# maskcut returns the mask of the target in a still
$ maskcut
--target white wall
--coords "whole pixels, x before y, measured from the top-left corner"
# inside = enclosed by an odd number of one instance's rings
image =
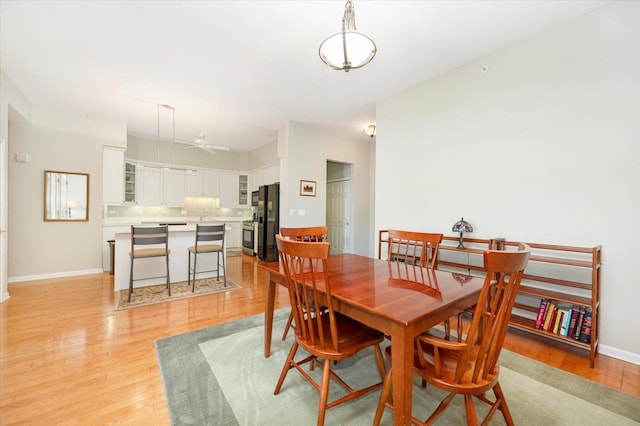
[[[372,143],[365,135],[362,139],[355,139],[296,122],[289,122],[288,126],[278,135],[284,142],[284,156],[281,160],[283,170],[281,174],[281,226],[295,227],[326,225],[326,189],[327,161],[333,161],[353,164],[351,177],[353,222],[353,253],[369,255],[372,243],[370,218],[371,202],[369,189],[372,179],[370,166]],[[299,188],[300,180],[308,180],[317,181],[316,197],[300,196]],[[290,209],[307,211],[305,216],[293,216],[287,215]]]
[[[9,122],[9,160],[8,277],[10,282],[47,277],[102,272],[102,250],[106,242],[102,238],[102,145],[126,147],[126,123],[93,117],[91,122],[87,121],[85,115],[32,104],[30,122]],[[89,222],[43,222],[44,170],[50,170],[89,173],[90,177]],[[29,154],[29,163],[19,163],[15,161],[15,153]]]
[[[278,162],[279,160],[277,153],[277,141],[273,141],[267,143],[256,149],[248,153],[248,159],[249,165],[248,170],[253,170],[265,167],[266,166],[270,166]]]
[[[474,225],[476,238],[505,237],[510,240],[584,246],[603,245],[600,323],[601,352],[640,363],[640,228],[640,99],[640,2],[618,2],[521,43],[487,56],[377,104],[377,132],[375,211],[376,236],[379,228],[398,228],[449,233],[453,223],[462,216]],[[482,65],[489,65],[488,73],[479,72]]]
[[[8,181],[9,174],[8,169],[9,123],[9,119],[22,119],[30,117],[30,113],[31,106],[29,102],[26,98],[2,70],[0,70],[0,231],[0,265],[0,302],[3,302],[9,298],[8,287],[8,261],[7,250],[8,246],[7,242],[9,233],[8,230],[8,192],[9,188]]]

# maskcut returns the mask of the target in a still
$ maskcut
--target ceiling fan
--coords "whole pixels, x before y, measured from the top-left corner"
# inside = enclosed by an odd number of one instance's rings
[[[187,149],[194,148],[198,148],[206,151],[211,154],[215,154],[217,150],[218,151],[230,151],[229,147],[217,145],[213,145],[208,142],[204,133],[201,133],[197,138],[191,141],[185,140],[176,139],[176,143],[177,142],[183,143],[191,146],[184,148]]]
[[[183,140],[175,138],[175,107],[167,104],[157,103],[156,105],[157,109],[158,125],[158,141],[160,141],[160,109],[171,111],[172,123],[172,141],[189,145],[191,145],[184,149],[193,148],[198,148],[206,151],[211,154],[215,154],[218,151],[230,151],[230,147],[215,145],[211,145],[205,138],[205,134],[201,133],[195,140]],[[159,150],[158,155],[159,157]]]

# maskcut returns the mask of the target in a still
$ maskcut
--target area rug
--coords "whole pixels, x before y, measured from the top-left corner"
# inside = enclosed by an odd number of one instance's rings
[[[172,425],[313,425],[316,421],[318,394],[295,370],[290,372],[279,395],[273,395],[274,387],[291,344],[291,332],[286,342],[279,339],[287,319],[288,308],[275,311],[271,358],[263,357],[263,314],[188,333],[159,340],[155,343]],[[505,350],[501,359],[501,382],[516,425],[640,425],[640,400],[622,393]],[[379,390],[327,411],[325,425],[371,425],[379,395]],[[373,382],[378,378],[371,350],[362,355],[335,365],[343,377],[354,385]],[[433,387],[421,388],[417,379],[414,383],[413,414],[425,419],[435,408],[444,394]],[[448,425],[466,425],[462,397],[458,397],[435,424]],[[392,412],[386,409],[381,424],[393,424]],[[492,420],[491,425],[505,424],[501,414],[497,413]],[[486,414],[486,405],[477,401],[476,406],[479,416]],[[341,388],[332,383],[330,399],[341,393]]]
[[[153,304],[188,298],[233,290],[241,288],[240,286],[227,277],[226,284],[226,288],[222,278],[218,280],[214,277],[210,278],[196,279],[195,292],[192,292],[191,285],[186,281],[171,283],[171,296],[168,296],[166,285],[162,284],[142,287],[134,288],[132,295],[131,302],[128,302],[128,289],[118,291],[116,295],[116,310],[126,309]]]

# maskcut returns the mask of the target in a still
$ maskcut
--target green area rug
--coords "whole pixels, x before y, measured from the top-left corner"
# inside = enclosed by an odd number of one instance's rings
[[[285,342],[280,339],[288,314],[288,308],[275,311],[272,351],[270,359],[263,356],[263,314],[180,335],[155,341],[172,425],[313,425],[316,421],[318,392],[295,371],[290,371],[279,395],[273,395],[275,384],[291,344],[293,332]],[[640,425],[640,400],[606,387],[504,350],[501,359],[501,382],[516,425]],[[325,425],[371,425],[379,395],[379,389],[357,400],[327,410]],[[350,384],[371,383],[378,378],[371,350],[354,359],[342,362],[335,366]],[[424,420],[437,405],[444,394],[433,387],[421,388],[415,379],[413,413]],[[448,425],[466,425],[462,397],[458,397],[435,424]],[[392,411],[386,410],[381,424],[393,424]],[[342,393],[342,389],[332,383],[330,399]],[[486,405],[476,400],[479,417],[486,413]],[[505,424],[501,414],[497,413],[490,424]]]
[[[131,302],[128,302],[128,289],[118,291],[115,298],[116,302],[116,310],[127,309],[142,306],[199,296],[233,290],[241,288],[240,286],[227,277],[226,282],[226,286],[223,278],[218,279],[212,277],[208,278],[197,279],[195,285],[195,291],[192,292],[192,286],[186,281],[171,283],[171,296],[168,296],[168,292],[165,284],[154,285],[135,288],[132,293]]]

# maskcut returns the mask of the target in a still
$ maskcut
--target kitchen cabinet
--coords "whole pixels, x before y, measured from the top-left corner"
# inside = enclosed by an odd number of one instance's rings
[[[103,147],[103,191],[102,202],[106,205],[121,205],[125,200],[124,194],[125,182],[125,149],[113,147]]]
[[[238,204],[241,206],[248,206],[250,201],[248,195],[248,190],[249,186],[248,179],[248,174],[240,174],[238,177]]]
[[[177,206],[179,207],[184,205],[184,179],[185,173],[183,170],[165,169],[163,172],[163,197],[164,205],[171,206]]]
[[[158,168],[144,166],[146,167],[138,167],[137,174],[137,194],[138,204],[142,205],[163,206],[175,206],[179,207],[184,205],[185,178],[184,171],[180,170]]]
[[[185,180],[184,195],[194,197],[213,197],[217,198],[219,195],[219,172],[215,170],[200,169],[202,170],[188,171],[185,175]]]
[[[136,203],[136,165],[132,163],[125,162],[124,183],[124,203]]]
[[[259,169],[254,170],[250,173],[249,180],[251,185],[252,191],[257,191],[260,186],[272,184],[280,181],[280,166],[278,162],[277,164]]]
[[[238,173],[232,172],[219,172],[220,180],[220,207],[237,207],[239,203],[239,196],[238,192],[239,182],[239,177]]]
[[[226,240],[226,248],[242,248],[242,222],[228,222],[225,236]]]

